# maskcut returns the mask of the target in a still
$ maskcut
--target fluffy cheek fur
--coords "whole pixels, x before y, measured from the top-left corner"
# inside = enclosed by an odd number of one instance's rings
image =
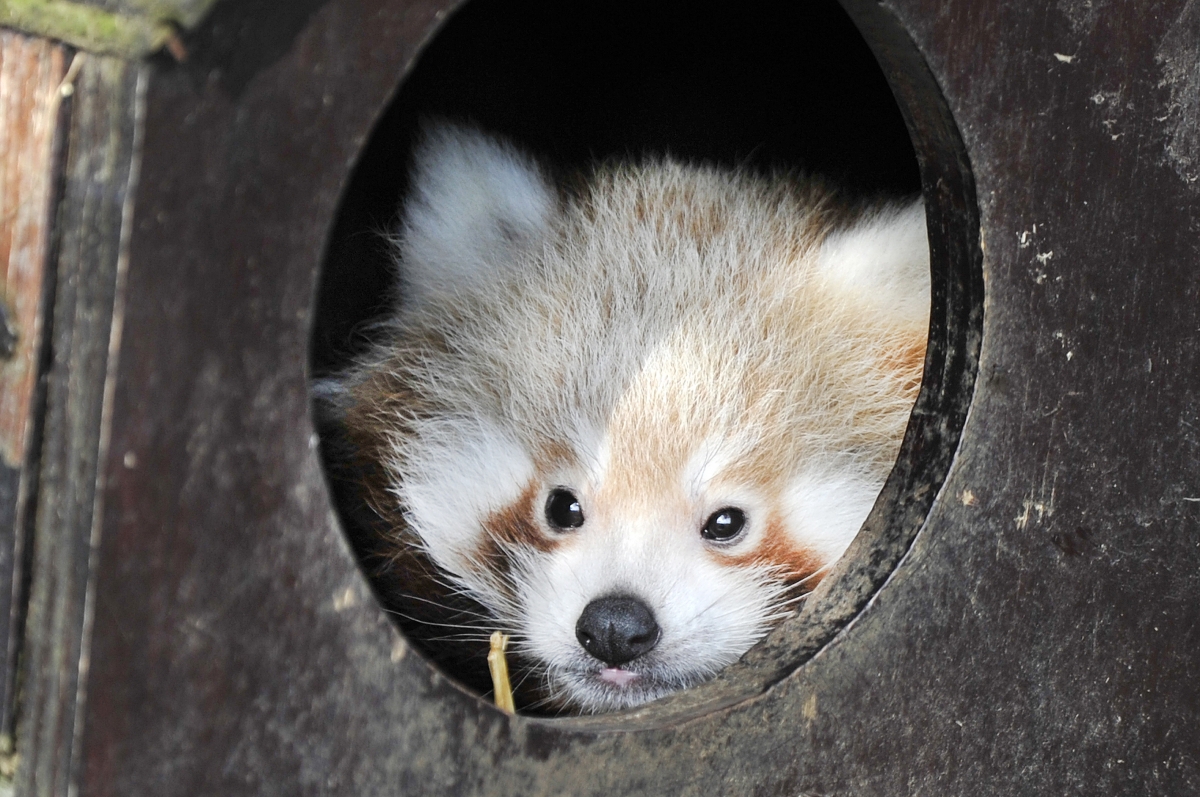
[[[399,475],[391,489],[397,505],[405,508],[406,519],[432,561],[445,571],[449,579],[467,590],[498,614],[498,621],[511,618],[512,585],[507,581],[511,564],[498,561],[499,545],[510,548],[521,540],[488,540],[485,521],[505,508],[526,516],[532,513],[519,499],[534,475],[534,463],[525,449],[491,424],[477,419],[464,430],[462,424],[428,425],[418,438],[398,439],[392,451],[391,471]]]
[[[782,501],[781,512],[787,526],[789,538],[804,546],[823,562],[832,563],[842,556],[874,505],[882,485],[881,477],[874,477],[863,468],[848,464],[842,467],[828,467],[823,471],[805,470],[792,479]]]

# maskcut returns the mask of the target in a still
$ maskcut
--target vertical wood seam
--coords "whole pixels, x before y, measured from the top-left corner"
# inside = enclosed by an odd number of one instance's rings
[[[106,369],[101,410],[96,478],[89,540],[88,561],[76,689],[74,722],[71,747],[71,771],[67,793],[74,796],[78,791],[84,723],[82,717],[87,695],[87,681],[90,664],[91,634],[94,622],[96,558],[100,547],[106,481],[105,468],[110,446],[112,406],[119,367],[119,354],[124,322],[125,292],[129,262],[129,248],[133,224],[136,187],[138,182],[145,110],[146,88],[148,80],[147,67],[139,64],[136,68],[137,74],[132,105],[132,149],[125,186],[118,242],[112,317],[109,335]]]
[[[21,673],[25,684],[18,738],[19,761],[16,783],[18,793],[28,795],[65,795],[73,792],[78,702],[84,692],[80,680],[87,672],[86,644],[88,600],[93,544],[97,542],[96,513],[104,486],[105,405],[116,364],[108,359],[121,338],[117,313],[132,219],[132,189],[136,181],[135,150],[141,118],[137,103],[145,80],[145,65],[91,55],[80,70],[72,105],[63,185],[55,225],[57,279],[51,338],[53,356],[49,376],[41,474],[33,547],[30,598]]]

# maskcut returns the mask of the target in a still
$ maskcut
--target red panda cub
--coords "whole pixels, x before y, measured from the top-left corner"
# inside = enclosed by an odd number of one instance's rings
[[[874,503],[893,462],[920,382],[929,309],[928,245],[921,202],[856,207],[814,180],[689,165],[666,159],[603,166],[558,186],[538,163],[512,146],[471,129],[444,125],[429,129],[415,156],[413,181],[397,243],[400,297],[372,349],[353,368],[318,385],[363,473],[362,488],[397,562],[415,553],[431,563],[440,583],[487,612],[471,626],[483,645],[490,629],[511,633],[513,654],[545,703],[563,711],[598,712],[631,707],[706,680],[741,656],[788,614],[845,550]]]

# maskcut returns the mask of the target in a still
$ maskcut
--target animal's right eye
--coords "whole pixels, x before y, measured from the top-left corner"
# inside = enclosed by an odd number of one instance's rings
[[[548,497],[545,508],[546,518],[551,527],[562,530],[572,529],[580,527],[584,524],[584,518],[578,498],[570,491],[560,488],[552,491]]]

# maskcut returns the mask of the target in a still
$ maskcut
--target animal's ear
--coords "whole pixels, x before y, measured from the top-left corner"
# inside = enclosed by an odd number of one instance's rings
[[[919,199],[905,205],[890,205],[869,212],[849,227],[831,233],[823,243],[818,258],[818,269],[831,288],[874,306],[896,323],[925,325],[930,307],[929,247],[923,202]]]
[[[410,195],[406,205],[399,244],[405,305],[418,304],[434,295],[457,294],[487,287],[489,280],[509,272],[524,253],[541,247],[556,212],[558,196],[535,161],[512,146],[473,129],[441,123],[426,125],[423,140],[416,149]]]

